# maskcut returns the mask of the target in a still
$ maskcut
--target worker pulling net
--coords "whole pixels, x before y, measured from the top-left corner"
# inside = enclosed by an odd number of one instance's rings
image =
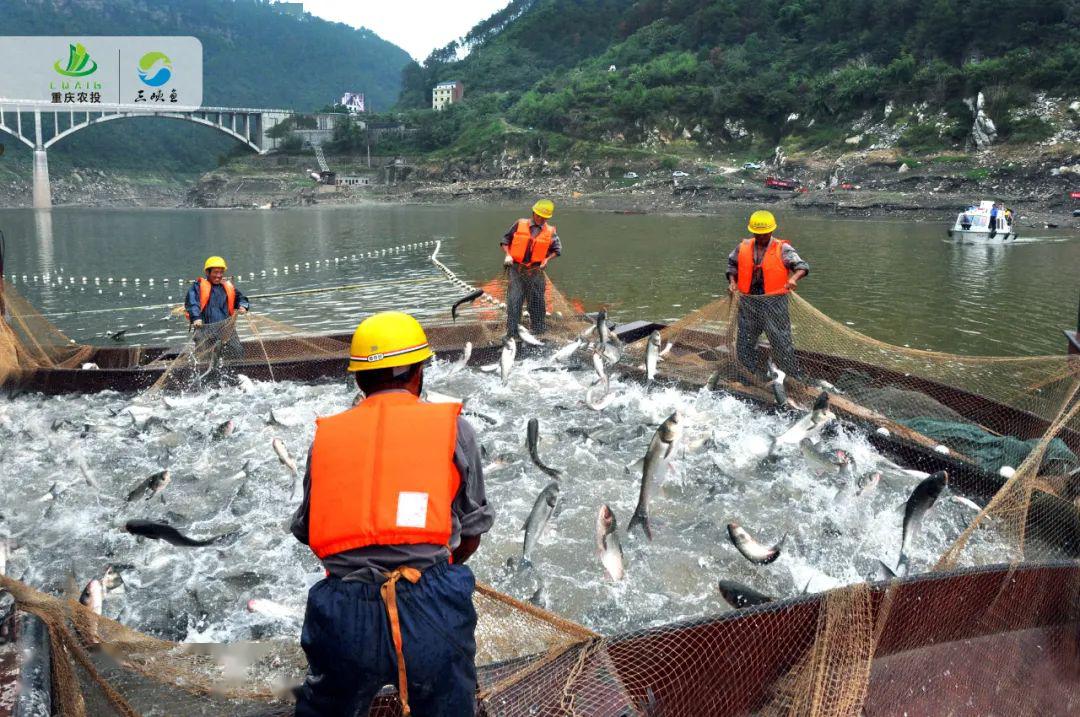
[[[1029,357],[976,357],[898,347],[872,338],[831,319],[796,294],[785,296],[736,296],[719,299],[660,331],[662,345],[670,346],[662,364],[664,374],[695,383],[707,383],[775,403],[808,408],[823,391],[829,394],[830,407],[848,418],[893,433],[924,448],[972,461],[989,473],[1015,471],[1060,413],[1061,403],[1080,370],[1078,360],[1065,356]],[[1059,473],[1080,463],[1065,441],[1055,440],[1048,445],[1045,461]],[[644,349],[635,346],[634,360],[643,360]],[[1071,497],[1079,486],[1069,489]]]

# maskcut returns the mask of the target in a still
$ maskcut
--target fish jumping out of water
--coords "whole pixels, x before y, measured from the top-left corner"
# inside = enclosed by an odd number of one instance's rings
[[[677,409],[659,427],[651,440],[643,461],[639,500],[636,508],[627,528],[628,533],[639,524],[649,541],[653,539],[648,508],[649,498],[656,493],[665,476],[670,460],[683,433],[681,413]]]
[[[204,547],[218,542],[234,535],[235,533],[222,535],[200,540],[191,538],[183,534],[175,528],[166,524],[145,520],[128,520],[124,527],[125,531],[134,535],[156,540],[162,540],[177,547]]]
[[[92,578],[86,585],[79,597],[80,604],[87,607],[99,616],[103,614],[104,589],[100,580],[96,578]]]
[[[473,346],[472,342],[466,341],[464,345],[461,358],[452,366],[447,375],[451,376],[463,370],[467,366],[472,354]]]
[[[596,523],[596,542],[599,558],[609,578],[616,581],[622,580],[625,575],[623,554],[617,535],[617,520],[607,504],[600,506]]]
[[[169,470],[165,469],[150,476],[130,491],[127,497],[127,502],[131,502],[140,498],[144,498],[149,500],[160,494],[168,486],[171,481],[171,475]]]
[[[645,364],[646,378],[647,382],[652,382],[655,378],[657,374],[657,366],[660,359],[661,343],[661,337],[659,331],[653,331],[649,336],[646,348]]]
[[[247,601],[246,608],[248,612],[259,614],[281,620],[297,619],[303,617],[303,611],[266,599],[259,599],[258,598]]]
[[[501,382],[506,385],[516,357],[517,349],[517,344],[515,339],[511,337],[505,337],[503,341],[503,347],[500,356],[499,367]]]
[[[722,596],[728,604],[737,609],[773,602],[775,598],[763,594],[735,581],[720,579],[718,583],[719,590]]]
[[[581,339],[575,339],[557,351],[552,356],[552,361],[557,362],[562,362],[570,358],[585,342]]]
[[[933,506],[942,492],[948,486],[948,473],[944,471],[938,471],[922,481],[917,485],[910,495],[904,506],[904,512],[901,550],[898,566],[907,567],[909,560],[909,552],[914,536],[919,530],[923,517]]]
[[[531,558],[536,545],[546,528],[558,502],[560,491],[559,484],[551,481],[541,492],[538,496],[523,527],[525,534],[521,564],[523,568],[531,565]]]
[[[764,565],[774,562],[780,555],[782,547],[787,537],[787,533],[772,547],[766,546],[756,540],[744,529],[736,523],[730,523],[727,527],[730,540],[743,557],[756,564]]]
[[[538,419],[534,417],[528,421],[527,428],[527,445],[530,457],[534,463],[539,469],[552,478],[558,480],[561,476],[561,471],[550,467],[544,464],[540,459],[538,455],[539,428]]]
[[[544,342],[537,338],[523,326],[518,326],[518,337],[523,343],[537,347],[541,347],[545,345]]]
[[[225,439],[233,435],[236,427],[236,423],[233,419],[229,419],[224,422],[215,428],[212,434],[212,440],[215,441]]]
[[[774,439],[773,448],[782,445],[797,445],[805,438],[820,432],[822,428],[836,417],[828,408],[829,394],[822,392],[816,400],[811,410],[782,434]]]
[[[280,462],[289,469],[292,474],[296,476],[298,470],[296,462],[290,454],[283,440],[278,437],[274,437],[272,441],[272,447]]]
[[[483,289],[477,289],[453,304],[451,310],[452,321],[456,322],[458,308],[463,304],[470,303],[480,298],[484,295]]]
[[[788,398],[784,384],[786,378],[786,374],[770,360],[768,364],[769,371],[767,375],[768,381],[768,385],[771,389],[774,397],[778,406],[783,407],[788,404]]]

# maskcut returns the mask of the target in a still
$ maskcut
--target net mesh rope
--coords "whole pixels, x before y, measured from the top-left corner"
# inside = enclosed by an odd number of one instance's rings
[[[855,584],[797,600],[626,634],[606,636],[481,586],[476,593],[480,709],[490,715],[841,715],[950,712],[969,714],[1052,714],[1080,710],[1080,651],[1077,646],[1080,599],[1080,460],[1080,361],[1075,357],[970,357],[891,346],[831,320],[798,296],[722,298],[661,331],[662,345],[672,344],[661,365],[661,378],[695,388],[704,384],[768,406],[775,402],[766,374],[770,359],[787,371],[790,401],[807,407],[824,389],[837,416],[892,444],[905,467],[928,469],[948,463],[951,489],[986,505],[926,573],[913,580]],[[201,647],[159,641],[4,577],[3,584],[21,608],[43,617],[52,640],[54,693],[61,714],[289,714],[284,690],[303,676],[303,654],[294,642]],[[294,361],[345,362],[349,336],[317,336],[251,313],[230,324],[243,340],[243,356],[222,361],[249,370],[281,370]],[[94,349],[74,345],[10,290],[6,294],[10,325],[0,330],[0,369],[15,373],[55,367],[77,367]],[[435,350],[452,352],[472,342],[475,362],[490,363],[504,334],[505,275],[484,284],[485,297],[426,327]],[[578,306],[549,284],[546,340],[557,345],[580,335],[591,324]],[[165,369],[147,393],[165,390],[213,361],[192,348],[187,355],[132,356],[134,362]],[[792,355],[752,334],[761,327],[774,331],[786,312],[797,352]],[[1008,545],[993,561],[970,548],[986,532]],[[628,375],[639,375],[644,342],[627,346],[620,366]],[[397,714],[395,701],[383,696],[372,713]],[[168,688],[168,708],[161,712],[161,691]]]

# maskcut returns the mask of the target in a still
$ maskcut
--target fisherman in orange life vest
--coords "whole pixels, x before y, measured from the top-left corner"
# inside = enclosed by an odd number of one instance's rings
[[[508,269],[509,275],[507,299],[507,336],[518,339],[518,329],[524,302],[528,304],[532,334],[538,336],[545,332],[546,303],[545,299],[546,281],[545,267],[552,257],[561,255],[561,242],[554,225],[548,221],[554,213],[554,203],[542,198],[533,205],[531,219],[520,218],[504,235],[500,245],[505,253],[504,264]]]
[[[224,272],[228,269],[225,260],[219,256],[212,256],[207,259],[204,265],[205,277],[198,279],[188,291],[185,302],[185,308],[195,334],[197,344],[204,345],[210,342],[215,342],[220,345],[222,358],[241,358],[242,347],[233,325],[229,320],[233,315],[246,313],[250,307],[250,302],[232,283],[224,279]]]
[[[474,579],[465,562],[479,546],[481,535],[491,529],[495,516],[487,501],[476,434],[456,403],[430,404],[420,400],[425,363],[433,355],[421,325],[408,314],[387,311],[364,320],[353,335],[349,365],[365,398],[345,413],[318,419],[305,477],[303,501],[292,518],[291,532],[321,559],[328,576],[310,589],[301,641],[308,660],[308,675],[297,691],[296,715],[304,717],[366,714],[376,693],[387,683],[398,685],[404,715],[460,717],[474,714],[476,693]]]
[[[772,212],[761,210],[751,214],[748,229],[753,236],[742,241],[729,255],[727,275],[730,293],[743,295],[739,300],[738,321],[737,354],[740,362],[760,379],[766,375],[756,343],[763,331],[768,337],[772,359],[781,370],[794,377],[798,376],[799,372],[792,338],[787,294],[796,288],[798,281],[809,273],[809,264],[803,260],[789,243],[771,235],[778,226]]]

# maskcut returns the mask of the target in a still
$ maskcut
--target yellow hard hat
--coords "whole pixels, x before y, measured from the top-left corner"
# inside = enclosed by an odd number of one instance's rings
[[[207,271],[212,268],[220,268],[227,271],[227,265],[224,259],[219,256],[211,256],[206,261],[204,265],[204,271]]]
[[[415,318],[402,312],[382,312],[365,319],[357,328],[352,338],[348,371],[352,372],[405,366],[425,361],[433,355],[423,328]]]
[[[554,205],[552,201],[547,199],[540,199],[533,205],[532,210],[534,213],[546,219],[552,218],[554,211]]]
[[[776,220],[771,212],[764,210],[754,211],[749,220],[748,228],[751,233],[756,234],[765,234],[773,232],[777,227]]]

